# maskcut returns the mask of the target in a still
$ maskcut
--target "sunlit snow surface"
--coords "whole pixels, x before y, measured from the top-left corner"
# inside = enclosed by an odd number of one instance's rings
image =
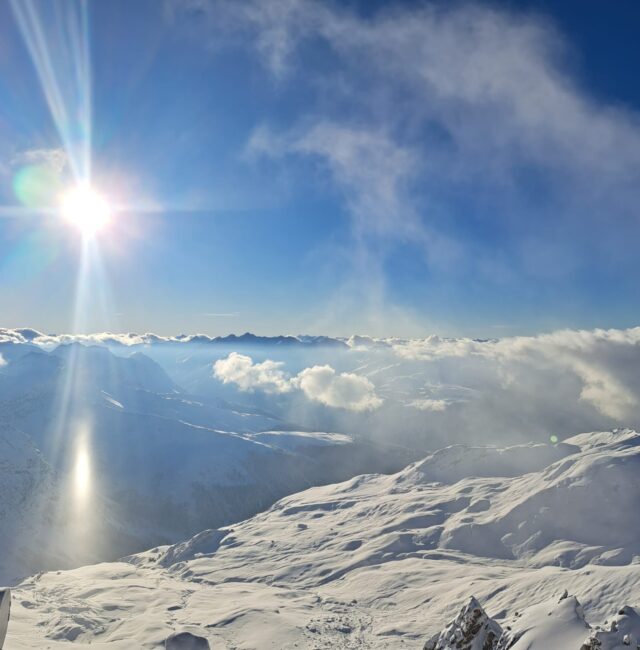
[[[567,650],[588,637],[590,631],[561,607],[553,609],[565,589],[580,600],[589,624],[601,623],[626,605],[638,605],[640,600],[640,520],[632,515],[640,497],[640,434],[624,431],[580,435],[559,446],[527,445],[507,449],[452,446],[391,476],[365,475],[340,484],[314,488],[283,499],[266,512],[229,528],[202,533],[183,544],[155,549],[119,562],[42,575],[29,579],[16,589],[7,648],[64,648],[71,639],[76,647],[108,648],[158,648],[173,631],[187,630],[209,639],[212,648],[419,648],[455,616],[472,594],[501,625],[515,617],[537,621],[526,647]],[[505,458],[523,468],[523,474],[505,471]],[[482,477],[468,477],[479,466]],[[540,615],[532,606],[541,606],[546,616]]]

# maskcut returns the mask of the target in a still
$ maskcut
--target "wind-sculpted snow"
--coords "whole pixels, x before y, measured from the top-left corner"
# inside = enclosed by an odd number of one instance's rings
[[[556,445],[542,444],[519,445],[505,448],[489,447],[473,447],[462,445],[452,446],[436,451],[408,471],[407,475],[421,481],[449,483],[455,483],[469,476],[482,477],[502,476],[511,477],[538,470],[543,469],[552,463],[581,450],[578,446],[560,443]]]
[[[581,650],[583,644],[590,632],[590,627],[585,618],[584,610],[578,599],[565,590],[563,594],[517,611],[502,620],[503,634],[497,646],[497,650],[559,650],[563,648],[570,650]]]
[[[598,647],[619,650],[636,641],[636,607],[640,598],[640,572],[637,524],[632,515],[640,497],[637,470],[640,457],[639,435],[631,430],[579,435],[563,446],[468,449],[469,459],[461,446],[442,451],[393,475],[366,474],[342,483],[312,489],[283,498],[265,512],[233,525],[207,531],[177,545],[156,548],[123,561],[38,576],[18,586],[9,638],[12,649],[63,647],[72,637],[77,648],[96,644],[113,649],[161,646],[172,633],[187,632],[206,639],[211,647],[264,648],[420,648],[454,621],[472,595],[502,631],[500,650],[579,650]],[[449,476],[445,483],[429,475],[439,457]],[[481,457],[480,476],[459,477]],[[527,474],[506,470],[506,458]],[[481,628],[487,631],[499,629],[483,617]],[[610,615],[621,610],[613,624]]]

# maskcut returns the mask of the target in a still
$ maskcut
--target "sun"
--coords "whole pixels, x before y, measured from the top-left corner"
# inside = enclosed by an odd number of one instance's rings
[[[79,229],[83,236],[93,236],[109,224],[111,217],[111,208],[104,197],[87,185],[81,185],[67,191],[62,197],[60,206],[61,214],[66,221]]]

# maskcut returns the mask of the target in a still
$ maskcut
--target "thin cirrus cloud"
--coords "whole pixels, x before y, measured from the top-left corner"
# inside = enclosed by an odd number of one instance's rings
[[[443,411],[447,409],[449,405],[449,401],[442,399],[435,399],[425,398],[423,399],[417,399],[410,402],[409,404],[415,408],[422,411],[438,412]]]
[[[213,364],[214,376],[222,382],[236,384],[241,391],[261,390],[268,393],[289,393],[295,390],[301,390],[307,398],[333,408],[342,408],[358,412],[376,409],[382,404],[382,400],[375,394],[375,387],[369,379],[353,373],[337,373],[330,365],[318,365],[304,369],[294,377],[283,370],[284,363],[270,360],[256,363],[249,356],[233,352],[226,358],[218,360]]]

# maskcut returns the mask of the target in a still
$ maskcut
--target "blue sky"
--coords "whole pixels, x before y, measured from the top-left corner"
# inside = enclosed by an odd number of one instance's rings
[[[4,326],[32,326],[49,332],[79,328],[76,306],[83,242],[56,214],[26,200],[16,188],[25,168],[48,166],[62,188],[72,183],[69,157],[84,146],[91,133],[92,182],[119,210],[97,241],[80,303],[82,328],[92,330],[225,333],[237,331],[417,336],[432,333],[485,337],[575,327],[624,327],[637,324],[640,145],[640,92],[634,71],[640,48],[634,33],[640,13],[636,2],[314,2],[310,0],[193,0],[88,2],[88,71],[79,81],[91,90],[91,120],[83,118],[82,98],[73,76],[85,61],[68,28],[81,14],[81,3],[23,1],[40,32],[61,100],[73,121],[60,132],[10,3],[0,5],[0,196],[6,218],[0,219],[0,297]]]

